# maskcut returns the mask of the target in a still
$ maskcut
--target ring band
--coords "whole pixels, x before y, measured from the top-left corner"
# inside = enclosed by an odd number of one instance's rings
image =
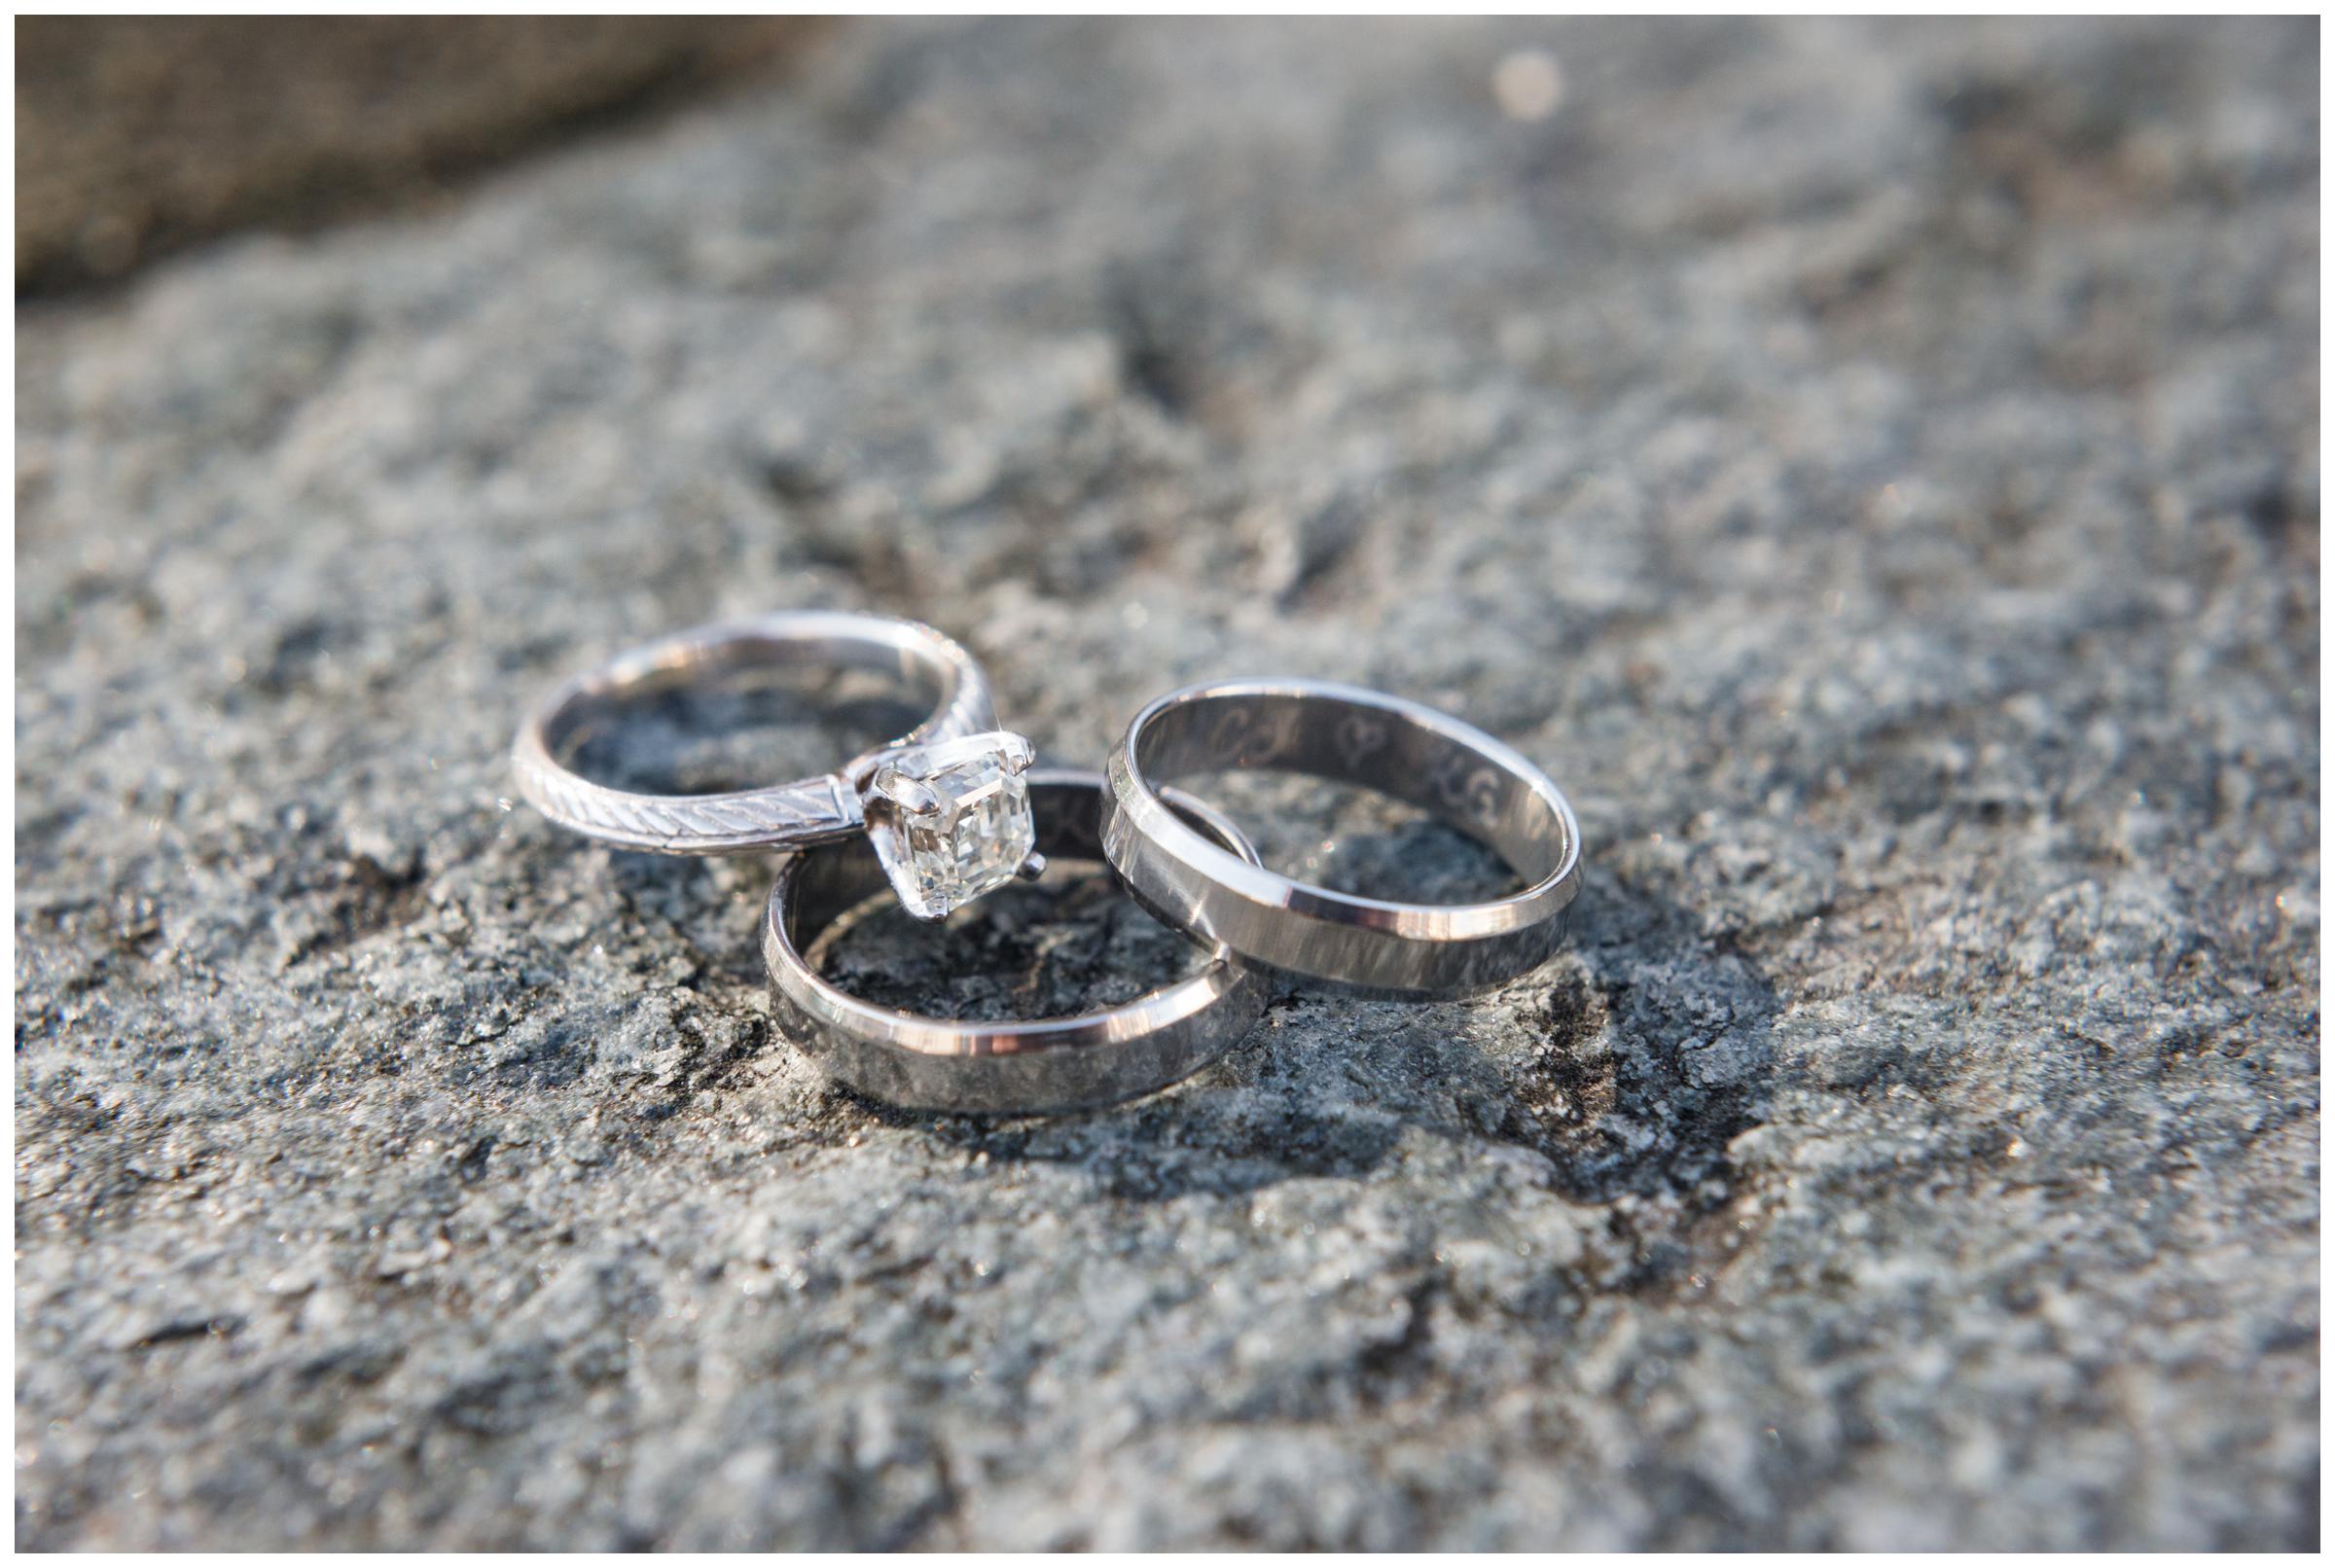
[[[1300,678],[1197,685],[1162,696],[1140,711],[1108,760],[1103,827],[1104,852],[1133,896],[1162,919],[1275,969],[1385,992],[1451,995],[1485,989],[1535,968],[1555,951],[1563,937],[1563,912],[1578,889],[1579,832],[1569,803],[1545,774],[1514,750],[1475,728],[1418,703],[1362,688]],[[1490,847],[1531,885],[1506,899],[1460,906],[1416,906],[1342,894],[1277,874],[1212,842],[1169,809],[1156,784],[1206,771],[1249,768],[1287,770],[1371,788],[1420,807]]]
[[[523,722],[513,744],[513,762],[521,794],[550,820],[584,836],[633,849],[674,854],[723,854],[804,847],[869,833],[904,904],[919,918],[934,919],[1016,874],[1036,874],[1028,860],[1031,833],[1020,779],[1032,755],[1024,738],[997,729],[991,687],[972,655],[934,628],[912,621],[841,612],[790,611],[688,630],[628,652],[548,692]],[[744,791],[700,795],[642,795],[593,783],[557,761],[563,750],[624,701],[759,667],[865,668],[887,672],[930,696],[934,710],[913,732],[817,777]]]
[[[1249,1031],[1267,1000],[1265,980],[1219,944],[1200,972],[1115,1008],[1071,1016],[1004,1022],[952,1020],[910,1015],[851,997],[819,975],[802,955],[818,934],[881,884],[881,873],[863,845],[849,844],[808,850],[784,861],[772,892],[764,927],[764,951],[778,1005],[796,1039],[834,1077],[876,1097],[915,1110],[1009,1114],[1080,1109],[1115,1103],[1174,1083],[1215,1059]],[[1049,857],[1102,861],[1098,828],[1104,781],[1090,771],[1035,768],[1026,777],[1039,845]],[[1162,807],[1183,812],[1233,860],[1254,865],[1255,851],[1233,824],[1178,791]]]

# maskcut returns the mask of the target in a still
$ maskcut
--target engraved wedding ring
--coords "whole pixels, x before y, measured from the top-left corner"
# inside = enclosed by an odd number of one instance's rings
[[[1277,970],[1388,993],[1454,995],[1481,991],[1539,966],[1563,940],[1562,914],[1578,889],[1579,834],[1569,803],[1542,771],[1502,742],[1433,708],[1367,689],[1300,678],[1192,686],[1158,698],[1138,713],[1108,761],[1104,851],[1132,895],[1158,917]],[[1294,880],[1228,852],[1177,817],[1157,785],[1198,772],[1254,768],[1281,769],[1373,789],[1425,810],[1490,847],[1529,884],[1511,897],[1464,906],[1411,905],[1354,896]]]
[[[1307,679],[1239,680],[1187,687],[1145,705],[1096,774],[1033,767],[1029,742],[997,727],[989,682],[964,648],[920,623],[837,612],[792,611],[704,627],[641,647],[551,691],[522,723],[512,753],[521,793],[555,823],[615,845],[679,855],[782,850],[762,938],[778,1013],[790,1035],[838,1081],[915,1110],[1014,1114],[1102,1106],[1168,1086],[1214,1060],[1248,1032],[1266,1002],[1266,970],[1386,994],[1454,996],[1482,991],[1527,974],[1556,952],[1579,880],[1580,835],[1569,803],[1542,770],[1493,736],[1419,703],[1367,689]],[[1039,875],[1049,859],[1103,861],[1139,905],[1203,949],[1199,971],[1121,1006],[1068,1017],[991,1022],[918,1016],[847,995],[810,961],[818,938],[887,885],[912,915],[935,921],[1014,877]],[[837,666],[883,670],[932,701],[919,727],[817,777],[715,795],[638,795],[589,780],[562,760],[638,696],[753,673]],[[1271,872],[1237,826],[1175,784],[1201,774],[1249,769],[1295,772],[1374,790],[1422,809],[1492,850],[1525,885],[1506,897],[1465,905],[1407,904],[1345,893]]]

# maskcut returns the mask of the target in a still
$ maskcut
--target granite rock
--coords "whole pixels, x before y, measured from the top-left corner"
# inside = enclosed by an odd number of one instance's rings
[[[18,1544],[40,1548],[1175,1547],[2298,1548],[2318,1537],[2318,45],[2314,23],[1670,23],[858,25],[788,86],[498,175],[448,208],[306,238],[234,241],[21,320],[18,371],[16,1308]],[[568,668],[672,626],[791,604],[911,613],[963,637],[1048,760],[1093,764],[1141,699],[1186,678],[1283,671],[1361,680],[1450,707],[1547,763],[1580,809],[1590,855],[1571,950],[1485,1000],[1405,1006],[1293,983],[1220,1065],[1141,1104],[1051,1122],[907,1117],[828,1086],[772,1023],[753,937],[769,865],[612,855],[513,807],[503,752],[522,700]],[[945,950],[874,926],[843,963],[900,1000],[979,1009],[1062,1005],[1173,971],[1181,950],[1093,876],[962,916]],[[1466,884],[1483,871],[1449,837],[1305,796],[1243,803],[1280,864],[1340,860],[1328,837],[1405,846],[1343,873]]]

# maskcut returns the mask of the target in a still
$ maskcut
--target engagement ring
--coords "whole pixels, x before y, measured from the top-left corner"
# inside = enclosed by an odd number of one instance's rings
[[[546,818],[580,834],[627,848],[671,854],[718,854],[799,849],[866,834],[894,891],[911,914],[932,921],[1015,877],[1041,873],[1024,776],[1034,757],[1027,739],[997,728],[989,683],[972,657],[955,642],[922,623],[841,612],[792,611],[692,629],[632,650],[553,690],[537,704],[518,733],[512,755],[521,792]],[[598,785],[559,760],[624,702],[765,667],[859,667],[884,671],[917,689],[934,703],[930,717],[910,733],[817,777],[737,792],[702,795],[638,794]]]

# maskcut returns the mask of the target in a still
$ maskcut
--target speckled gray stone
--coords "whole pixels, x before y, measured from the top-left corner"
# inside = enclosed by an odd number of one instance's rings
[[[60,1547],[2298,1547],[2318,1535],[2318,91],[2315,23],[1870,26],[1818,23],[859,26],[783,90],[512,172],[429,216],[183,259],[126,292],[27,315],[18,363],[17,1344],[18,1544]],[[829,1088],[771,1022],[753,935],[768,866],[612,856],[508,806],[503,745],[537,684],[633,639],[724,614],[816,603],[924,616],[986,656],[1007,713],[1053,760],[1093,763],[1141,698],[1185,678],[1285,670],[1363,680],[1447,706],[1540,757],[1573,794],[1591,849],[1573,951],[1482,1002],[1402,1006],[1286,986],[1252,1039],[1188,1085],[1129,1108],[1049,1123],[910,1118]],[[1069,998],[1175,965],[1178,949],[1095,882],[1019,897],[930,949],[871,928],[852,963],[870,985],[984,1008]],[[1458,850],[1402,828],[1430,877],[1470,875]],[[1275,854],[1319,855],[1319,825],[1279,816]]]

